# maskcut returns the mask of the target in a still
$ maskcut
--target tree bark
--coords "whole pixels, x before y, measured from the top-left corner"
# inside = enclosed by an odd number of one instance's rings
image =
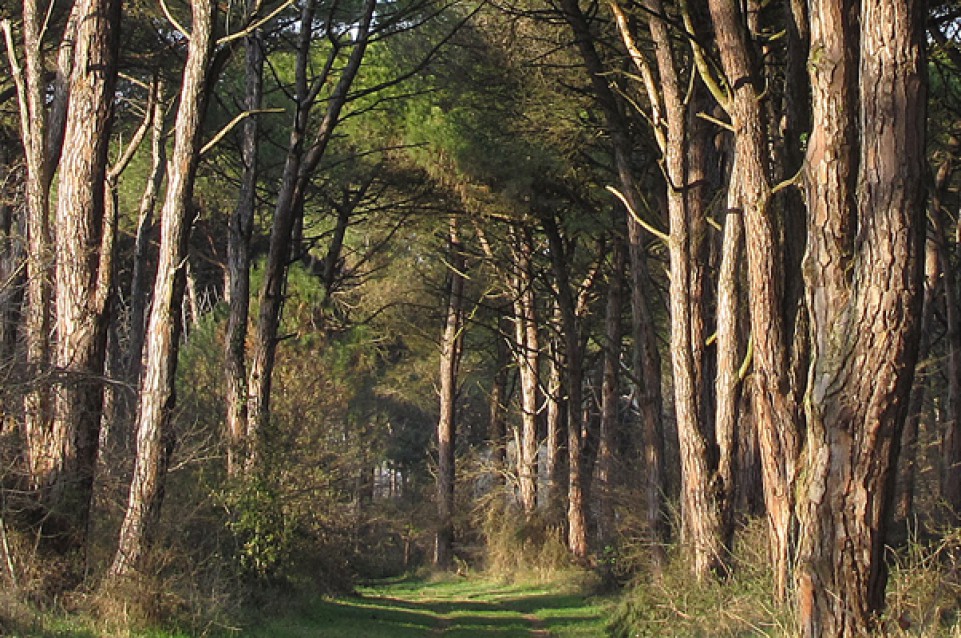
[[[23,321],[26,346],[27,378],[30,382],[24,397],[24,438],[26,442],[27,469],[33,488],[39,488],[47,484],[55,463],[49,452],[52,426],[49,395],[43,386],[49,382],[43,378],[48,372],[50,345],[50,308],[52,296],[52,256],[50,235],[48,162],[54,161],[46,155],[45,144],[47,117],[45,102],[46,87],[43,81],[44,65],[42,40],[44,15],[36,0],[24,0],[22,22],[24,67],[18,62],[9,21],[3,24],[12,77],[17,91],[21,134],[26,168],[24,185],[26,224],[26,290]]]
[[[77,32],[65,37],[76,38],[69,82],[69,101],[65,117],[64,150],[59,169],[56,218],[58,235],[55,252],[56,346],[54,357],[58,380],[54,388],[53,418],[47,452],[50,464],[43,479],[54,518],[45,525],[64,535],[65,547],[84,547],[100,428],[103,390],[100,380],[104,369],[107,302],[111,291],[114,224],[105,214],[106,169],[112,119],[113,89],[116,77],[116,51],[121,5],[114,0],[92,0],[75,5]]]
[[[565,357],[564,392],[566,396],[567,412],[568,506],[567,510],[568,528],[568,547],[576,560],[585,561],[588,554],[588,543],[586,491],[589,478],[588,464],[584,454],[587,423],[583,413],[583,353],[580,324],[575,296],[572,290],[569,270],[571,256],[565,248],[562,236],[553,217],[543,219],[544,230],[549,242],[552,265],[556,284],[557,302],[560,313]]]
[[[510,356],[510,351],[506,342],[505,318],[501,314],[498,318],[498,328],[495,334],[495,369],[490,396],[488,435],[491,448],[491,463],[495,476],[495,481],[500,480],[506,470],[506,432],[506,418],[507,408],[510,398],[508,394],[508,368]]]
[[[158,196],[165,173],[166,159],[165,126],[166,90],[164,81],[158,77],[156,89],[157,93],[151,131],[151,166],[140,201],[134,251],[130,290],[130,322],[126,372],[128,381],[138,385],[140,379],[144,341],[146,328],[145,319],[149,299],[148,286],[148,268],[150,241],[150,236],[154,226],[154,215]]]
[[[887,576],[884,554],[886,512],[890,505],[900,429],[906,412],[917,350],[924,219],[923,195],[925,74],[923,28],[925,17],[924,4],[913,0],[862,3],[859,11],[851,0],[821,0],[811,5],[812,44],[809,64],[816,126],[808,144],[805,181],[809,213],[808,251],[804,268],[812,330],[811,364],[805,404],[807,424],[803,479],[798,486],[800,532],[797,579],[799,620],[804,636],[860,636],[869,634],[882,607]]]
[[[248,470],[256,469],[263,457],[264,435],[269,424],[271,383],[275,358],[288,269],[291,258],[294,227],[303,211],[307,183],[324,155],[348,98],[349,91],[358,73],[371,37],[374,13],[379,0],[366,0],[362,8],[349,57],[328,100],[326,110],[310,144],[306,147],[310,112],[335,60],[338,46],[331,54],[326,72],[309,84],[307,74],[311,59],[312,24],[317,2],[310,0],[304,4],[301,21],[302,25],[296,64],[296,109],[279,193],[276,202],[262,289],[260,293],[260,306],[248,378],[247,462]]]
[[[258,174],[257,157],[259,148],[258,121],[257,116],[248,116],[243,123],[241,142],[241,156],[243,171],[237,205],[228,223],[228,288],[227,293],[229,309],[225,338],[227,468],[230,475],[238,475],[244,466],[248,414],[247,393],[246,343],[250,296],[250,244],[254,218]],[[254,111],[260,108],[263,94],[263,38],[258,30],[245,37],[245,110]],[[260,0],[248,0],[248,14],[252,14]]]
[[[514,311],[515,352],[521,384],[520,406],[521,410],[521,427],[517,441],[516,462],[521,504],[526,515],[530,515],[537,509],[538,473],[538,430],[537,425],[540,376],[540,352],[537,316],[533,286],[532,257],[533,249],[531,236],[526,231],[523,237],[516,237],[513,281]]]
[[[466,265],[465,253],[459,236],[456,218],[450,220],[450,268],[448,288],[449,293],[445,326],[441,341],[440,372],[440,411],[437,429],[438,461],[437,480],[437,503],[438,525],[435,544],[434,565],[441,569],[449,569],[453,563],[454,523],[456,411],[457,378],[463,339],[463,306],[464,276]]]
[[[799,432],[800,412],[790,373],[790,343],[784,317],[784,263],[778,243],[779,232],[770,208],[772,192],[767,173],[768,150],[762,109],[762,95],[756,66],[752,60],[747,27],[738,5],[722,0],[710,0],[709,5],[729,94],[720,97],[734,127],[734,158],[727,204],[728,215],[740,212],[744,217],[750,305],[750,326],[754,349],[753,370],[756,395],[754,405],[760,445],[766,505],[770,530],[772,562],[774,566],[776,598],[782,599],[787,596],[795,524],[793,487],[800,444]]]
[[[566,456],[567,422],[567,398],[564,391],[563,376],[566,360],[562,343],[562,322],[558,305],[555,298],[551,317],[549,345],[550,350],[544,399],[546,403],[546,478],[545,483],[546,501],[549,508],[561,512],[566,508],[567,496],[567,463]]]
[[[620,400],[619,385],[623,329],[622,321],[625,250],[623,241],[615,238],[612,250],[610,275],[605,317],[605,336],[597,474],[599,492],[597,496],[598,508],[598,537],[602,546],[606,546],[616,537],[614,497],[614,484],[616,472],[616,455]]]
[[[628,213],[627,218],[631,275],[633,355],[632,359],[638,416],[641,423],[646,469],[646,518],[652,545],[652,557],[656,568],[663,564],[666,555],[664,549],[668,529],[665,504],[666,485],[664,467],[664,434],[661,411],[661,368],[655,327],[649,299],[645,292],[650,280],[643,230],[640,224]],[[641,210],[634,172],[630,159],[633,148],[627,131],[628,126],[609,81],[609,76],[595,47],[589,24],[576,0],[562,0],[559,5],[564,18],[573,32],[576,45],[591,80],[591,87],[604,118],[604,123],[610,135],[617,177],[627,202],[636,211]]]
[[[157,274],[154,282],[137,423],[137,452],[127,505],[120,532],[118,546],[110,571],[110,578],[115,581],[131,577],[141,568],[159,518],[169,460],[174,444],[170,421],[175,403],[175,378],[180,331],[180,315],[185,282],[184,263],[189,232],[190,206],[200,147],[202,124],[210,85],[207,81],[213,49],[213,28],[217,7],[211,0],[192,0],[192,24],[175,127],[175,137],[169,170],[168,185],[161,214],[161,238]]]
[[[654,134],[663,158],[669,226],[671,349],[675,412],[678,434],[681,465],[681,483],[682,542],[692,551],[692,570],[698,579],[725,569],[727,549],[725,544],[720,495],[715,484],[716,458],[711,458],[712,436],[702,419],[703,413],[698,404],[701,394],[698,378],[700,344],[696,343],[700,300],[694,297],[694,254],[692,228],[701,222],[700,184],[703,180],[703,166],[695,163],[695,158],[703,160],[703,148],[690,151],[689,146],[707,142],[704,137],[691,135],[689,112],[681,87],[682,80],[677,68],[672,42],[664,18],[664,6],[657,0],[649,0],[645,6],[650,16],[648,22],[653,41],[657,81],[651,64],[636,45],[626,17],[618,5],[612,5],[621,35],[635,65],[643,78],[650,102]]]

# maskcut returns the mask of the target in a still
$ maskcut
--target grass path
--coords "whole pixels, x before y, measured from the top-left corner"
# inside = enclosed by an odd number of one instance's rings
[[[603,636],[606,613],[605,602],[585,597],[574,583],[560,579],[551,583],[519,583],[507,584],[476,578],[432,582],[422,581],[404,581],[361,588],[357,596],[319,601],[299,610],[297,614],[272,621],[245,635],[267,638],[399,638],[441,636],[448,638],[466,638],[492,636],[507,638],[567,638]]]

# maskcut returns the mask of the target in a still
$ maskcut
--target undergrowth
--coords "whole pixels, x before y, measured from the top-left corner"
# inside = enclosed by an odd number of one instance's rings
[[[763,519],[756,519],[740,530],[736,540],[731,575],[725,579],[707,579],[699,583],[692,577],[690,567],[682,551],[675,549],[668,564],[659,577],[645,576],[627,588],[608,625],[609,635],[619,638],[672,637],[677,638],[732,638],[766,636],[774,638],[793,638],[801,634],[791,605],[777,605],[772,600],[773,578],[767,558],[767,530]],[[885,611],[879,620],[878,636],[929,638],[961,638],[961,529],[957,529],[932,546],[913,540],[889,554],[890,574]]]

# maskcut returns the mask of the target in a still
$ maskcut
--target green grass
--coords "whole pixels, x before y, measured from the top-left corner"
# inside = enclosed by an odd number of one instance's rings
[[[508,638],[549,636],[557,638],[603,636],[607,615],[607,603],[585,596],[575,577],[566,581],[562,578],[550,583],[506,583],[479,578],[434,580],[414,580],[380,584],[359,588],[357,596],[315,601],[299,608],[280,619],[268,620],[255,629],[244,631],[242,635],[254,638],[344,638],[362,636],[372,638],[401,638],[438,635],[453,638],[493,636]]]

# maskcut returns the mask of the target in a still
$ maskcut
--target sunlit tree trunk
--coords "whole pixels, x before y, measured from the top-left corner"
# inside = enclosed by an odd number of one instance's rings
[[[151,164],[139,205],[130,288],[130,334],[128,343],[126,376],[133,385],[139,382],[141,370],[144,338],[146,329],[145,318],[149,300],[148,281],[148,268],[150,241],[150,236],[154,226],[154,216],[157,200],[165,173],[166,159],[165,127],[166,89],[164,81],[158,77],[151,133]]]
[[[57,477],[50,477],[54,508],[59,508],[78,547],[85,539],[100,432],[100,416],[103,405],[103,378],[107,331],[107,307],[112,285],[115,224],[105,211],[107,157],[112,119],[120,9],[118,0],[91,0],[80,4],[62,154],[57,185],[55,306],[57,342],[54,361],[63,380],[55,386],[53,441]]]
[[[650,0],[645,6],[650,15],[648,24],[654,44],[654,62],[653,66],[636,44],[627,18],[618,5],[612,5],[621,35],[635,65],[642,76],[651,106],[655,138],[662,153],[666,182],[666,196],[669,224],[671,351],[675,409],[681,465],[681,494],[682,542],[690,548],[692,568],[698,579],[724,569],[727,548],[724,543],[722,505],[713,486],[716,463],[710,456],[712,438],[701,418],[696,356],[701,344],[694,344],[699,300],[693,296],[694,272],[694,241],[692,231],[703,211],[697,196],[699,188],[692,187],[694,177],[703,178],[702,167],[692,163],[704,151],[690,152],[689,145],[705,143],[705,138],[691,135],[689,117],[672,43],[666,22],[662,17],[664,8],[659,0]]]
[[[521,504],[526,514],[531,515],[537,507],[538,467],[538,406],[540,375],[540,350],[538,330],[538,321],[535,303],[532,256],[533,251],[532,240],[528,233],[521,231],[515,242],[515,255],[513,276],[515,352],[521,388],[520,402],[521,420],[519,435],[514,438],[517,442],[516,463]]]
[[[812,328],[811,363],[805,404],[807,423],[803,476],[798,488],[800,530],[797,582],[799,620],[804,636],[863,636],[870,632],[883,605],[887,573],[884,557],[886,514],[890,506],[900,429],[907,409],[918,342],[924,218],[923,198],[925,135],[924,5],[914,0],[854,3],[850,0],[819,0],[811,5],[811,57],[809,61],[815,123],[807,152],[805,186],[809,211],[808,246],[804,270]]]
[[[747,252],[747,276],[750,305],[750,325],[753,344],[754,406],[758,430],[777,597],[782,599],[787,594],[795,523],[793,485],[799,451],[799,406],[790,374],[790,335],[786,329],[784,315],[784,263],[778,243],[779,230],[770,206],[772,193],[767,172],[769,154],[762,108],[762,87],[751,53],[747,25],[738,5],[720,0],[710,0],[709,5],[729,94],[718,96],[730,117],[734,132],[734,157],[727,206],[728,211],[743,214]]]
[[[118,546],[110,571],[111,579],[118,580],[132,576],[141,568],[159,517],[168,465],[174,442],[170,421],[175,403],[175,373],[179,347],[181,307],[185,282],[184,263],[189,233],[190,205],[199,154],[203,118],[207,101],[208,76],[213,48],[213,29],[216,7],[211,0],[193,0],[190,38],[184,70],[166,193],[160,221],[161,229],[160,249],[146,341],[137,424],[137,452],[127,505],[119,536]]]
[[[21,138],[23,143],[25,164],[24,197],[26,220],[26,290],[23,313],[23,322],[26,345],[27,376],[31,382],[24,397],[24,437],[26,444],[27,467],[31,482],[35,488],[46,484],[54,464],[49,453],[51,430],[50,398],[43,387],[48,381],[41,378],[48,370],[50,346],[49,340],[52,290],[52,257],[50,236],[48,163],[56,161],[45,153],[47,118],[45,102],[46,86],[44,79],[43,34],[44,12],[35,0],[24,0],[22,19],[23,54],[22,67],[17,55],[10,21],[3,22],[11,74],[16,86],[19,108]]]
[[[466,265],[465,254],[459,236],[456,219],[452,218],[450,224],[450,268],[448,290],[448,301],[444,332],[441,339],[440,372],[440,404],[437,431],[438,460],[437,479],[437,502],[438,526],[435,542],[434,564],[437,568],[448,569],[453,561],[455,486],[456,399],[458,370],[463,340],[463,306],[464,276]]]

